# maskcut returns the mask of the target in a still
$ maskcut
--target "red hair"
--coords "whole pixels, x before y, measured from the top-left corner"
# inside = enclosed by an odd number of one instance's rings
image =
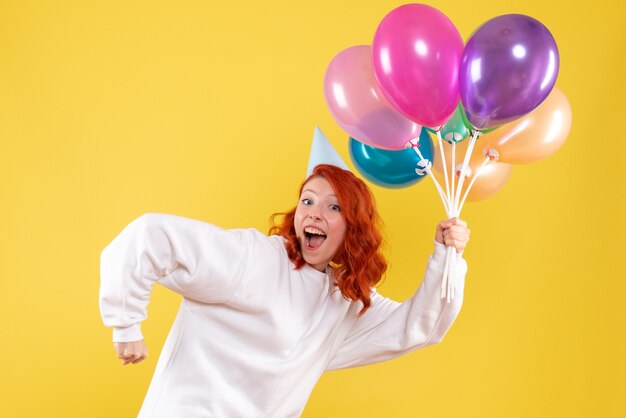
[[[360,300],[364,306],[358,315],[361,315],[371,306],[370,296],[372,287],[380,281],[387,267],[387,263],[381,252],[382,237],[378,227],[380,221],[373,196],[364,182],[348,171],[332,165],[321,164],[315,167],[312,174],[302,183],[298,196],[300,196],[306,183],[314,177],[322,177],[330,183],[337,197],[346,225],[346,233],[344,241],[331,261],[334,271],[335,284],[347,300],[355,301]],[[285,247],[289,257],[297,269],[302,268],[306,263],[301,253],[299,242],[297,238],[294,223],[296,207],[287,212],[273,214],[271,218],[272,225],[268,234],[277,234],[286,238]],[[283,216],[282,223],[277,225],[274,221],[276,216]]]

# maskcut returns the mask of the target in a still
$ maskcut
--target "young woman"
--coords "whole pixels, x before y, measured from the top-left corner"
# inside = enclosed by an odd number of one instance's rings
[[[383,297],[374,288],[386,268],[386,261],[379,252],[381,237],[376,225],[378,218],[372,195],[365,184],[350,172],[331,165],[319,165],[301,187],[299,205],[284,215],[283,222],[270,231],[278,234],[267,236],[251,229],[224,230],[205,223],[175,216],[152,214],[142,216],[127,226],[102,252],[100,306],[105,325],[113,327],[114,347],[124,364],[141,362],[148,354],[139,325],[144,320],[152,287],[156,282],[184,296],[179,312],[165,344],[139,417],[296,417],[300,415],[314,386],[324,371],[364,365],[387,360],[440,341],[460,311],[466,265],[458,253],[456,298],[450,303],[439,297],[447,244],[462,252],[470,237],[465,222],[454,218],[437,225],[434,254],[430,258],[422,284],[413,297],[401,304]]]

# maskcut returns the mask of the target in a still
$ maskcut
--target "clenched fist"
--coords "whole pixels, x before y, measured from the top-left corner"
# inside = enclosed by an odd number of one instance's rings
[[[435,240],[444,245],[454,247],[459,254],[466,246],[469,240],[470,231],[467,227],[467,223],[459,218],[452,218],[448,220],[440,222],[437,226]]]
[[[147,358],[148,353],[146,344],[144,340],[138,340],[140,341],[128,342],[118,342],[114,343],[114,348],[118,354],[118,358],[122,360],[124,366],[130,363],[136,364]]]

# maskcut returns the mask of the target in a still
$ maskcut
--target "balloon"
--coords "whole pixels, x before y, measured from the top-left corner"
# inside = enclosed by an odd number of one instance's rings
[[[459,100],[458,71],[463,49],[463,40],[453,23],[440,11],[430,6],[422,4],[407,4],[393,10],[386,15],[377,28],[372,47],[375,76],[382,91],[391,104],[410,119],[424,126],[436,127],[444,124],[452,115]]]
[[[374,148],[350,138],[350,142],[349,146],[351,159],[359,172],[370,182],[386,188],[402,188],[410,186],[418,182],[425,176],[417,174],[415,170],[418,166],[417,163],[421,160],[413,149],[406,149],[398,151],[391,151]],[[424,158],[432,160],[434,154],[432,141],[425,129],[421,134],[419,139],[420,143],[418,147]]]
[[[555,87],[546,100],[536,109],[517,121],[505,125],[496,131],[481,137],[481,146],[494,148],[499,154],[499,161],[509,163],[529,163],[543,159],[555,153],[564,143],[571,129],[572,118],[570,105],[564,93]]]
[[[501,189],[508,179],[512,171],[512,166],[509,164],[491,161],[481,169],[478,177],[472,186],[468,195],[467,201],[477,201],[485,199],[491,196]],[[481,151],[481,146],[480,139],[476,142],[475,147],[469,162],[470,174],[464,181],[464,184],[460,198],[462,198],[468,186],[484,161],[485,157]],[[469,140],[456,144],[455,185],[458,185],[460,177],[460,172],[465,154],[469,144]],[[438,145],[435,149],[435,160],[433,165],[435,176],[442,186],[445,184],[445,178],[443,172],[443,165]],[[448,177],[450,182],[450,171],[452,159],[452,146],[444,141],[443,146],[446,159],[446,166],[448,170]]]
[[[394,150],[404,149],[405,144],[412,139],[419,137],[421,126],[407,118],[392,107],[383,95],[378,86],[374,76],[371,60],[371,47],[366,45],[347,48],[334,57],[327,69],[324,81],[324,91],[327,105],[336,122],[351,136],[367,144],[378,148]]]
[[[466,138],[469,134],[469,130],[465,125],[464,120],[463,109],[460,102],[452,116],[445,124],[441,129],[441,137],[449,143],[455,142],[459,142]]]
[[[478,130],[489,128],[515,120],[536,108],[548,95],[555,84],[559,67],[559,53],[553,36],[543,24],[531,17],[518,14],[508,14],[491,19],[477,29],[467,43],[464,50],[459,72],[460,96],[469,121]]]

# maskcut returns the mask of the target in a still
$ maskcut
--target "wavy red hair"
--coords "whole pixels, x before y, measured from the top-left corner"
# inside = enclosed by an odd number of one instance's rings
[[[311,178],[321,176],[330,183],[336,196],[346,223],[346,233],[344,241],[331,261],[334,272],[335,284],[347,300],[362,302],[363,307],[359,314],[360,316],[371,306],[370,291],[381,279],[387,267],[387,263],[381,252],[382,236],[378,227],[380,220],[376,208],[374,198],[366,184],[349,171],[330,165],[322,164],[315,167],[312,174],[302,183],[298,196],[300,196],[305,185]],[[296,269],[302,268],[306,263],[301,253],[299,242],[296,236],[294,222],[296,207],[285,213],[276,213],[272,215],[269,233],[283,236],[286,240],[285,245],[289,258],[294,264]],[[278,216],[283,216],[282,222],[277,225],[274,219]]]

